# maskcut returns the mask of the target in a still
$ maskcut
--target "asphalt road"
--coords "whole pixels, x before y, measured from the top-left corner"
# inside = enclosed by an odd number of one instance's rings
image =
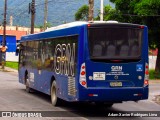
[[[155,104],[154,98],[156,95],[160,95],[160,83],[154,83],[150,84],[150,95],[148,100],[141,101],[137,103],[133,102],[126,102],[119,104],[114,104],[112,108],[108,108],[97,106],[91,103],[70,103],[64,102],[63,106],[57,107],[53,107],[50,102],[50,97],[47,95],[43,94],[39,92],[35,92],[30,94],[25,92],[25,86],[19,83],[18,80],[17,73],[15,72],[1,72],[0,70],[0,110],[1,112],[6,111],[10,112],[11,111],[17,111],[21,113],[22,114],[21,112],[38,111],[51,111],[49,112],[43,112],[40,114],[47,114],[49,115],[43,118],[31,118],[29,119],[40,120],[64,119],[75,120],[80,120],[93,119],[97,120],[102,119],[115,119],[113,120],[120,119],[124,119],[129,120],[127,119],[150,120],[159,120],[160,118],[160,117],[108,117],[108,114],[117,112],[127,116],[127,113],[131,114],[132,111],[134,114],[139,113],[146,113],[143,111],[146,111],[147,115],[149,110],[150,112],[151,113],[156,113],[160,114],[160,105],[156,103]],[[19,118],[11,118],[17,120],[21,120],[22,118],[18,117]],[[55,117],[50,117],[48,116],[52,115]],[[7,116],[4,120],[8,120]],[[23,120],[27,119],[28,120],[28,118],[23,118],[24,119]],[[0,116],[0,120],[3,118]],[[159,111],[157,112],[154,111]]]

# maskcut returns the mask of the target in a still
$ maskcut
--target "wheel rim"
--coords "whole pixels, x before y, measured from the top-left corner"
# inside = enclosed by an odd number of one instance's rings
[[[26,84],[25,82],[26,87],[26,91],[29,92],[29,82],[28,75],[26,75]]]
[[[29,84],[30,83],[26,82],[26,90],[30,89],[29,88]]]
[[[52,85],[51,94],[51,98],[53,106],[55,104],[57,99],[56,94],[56,89],[54,85]]]

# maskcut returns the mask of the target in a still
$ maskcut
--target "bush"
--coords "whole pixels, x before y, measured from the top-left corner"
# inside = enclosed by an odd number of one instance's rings
[[[155,75],[155,70],[149,70],[149,79],[155,79],[154,73]]]
[[[155,70],[149,70],[149,79],[152,79],[150,80],[155,79],[160,79],[160,72],[156,73]]]

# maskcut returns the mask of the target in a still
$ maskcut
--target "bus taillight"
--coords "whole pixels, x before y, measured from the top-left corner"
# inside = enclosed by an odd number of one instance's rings
[[[146,86],[150,83],[149,82],[148,80],[144,80],[144,86]]]
[[[144,26],[138,26],[142,29],[144,29]]]
[[[145,76],[144,83],[144,87],[148,85],[149,85],[149,67],[147,62],[145,65]]]
[[[148,70],[144,72],[146,73],[144,74],[149,75],[149,71]]]
[[[83,71],[82,70],[81,75],[85,75],[85,71]]]
[[[80,73],[80,78],[79,82],[83,87],[87,87],[86,76],[86,71],[85,67],[86,69],[85,64],[84,62],[81,66]]]
[[[86,81],[82,81],[81,83],[83,86],[86,85]]]

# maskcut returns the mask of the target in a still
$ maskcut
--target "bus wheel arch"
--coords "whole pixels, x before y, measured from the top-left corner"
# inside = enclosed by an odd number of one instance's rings
[[[61,99],[57,97],[57,91],[56,80],[54,76],[52,76],[51,81],[50,93],[51,97],[51,104],[54,106],[59,106],[61,104],[62,100]]]
[[[53,75],[51,78],[50,85],[50,89],[54,80],[55,82],[56,80],[54,76]]]

